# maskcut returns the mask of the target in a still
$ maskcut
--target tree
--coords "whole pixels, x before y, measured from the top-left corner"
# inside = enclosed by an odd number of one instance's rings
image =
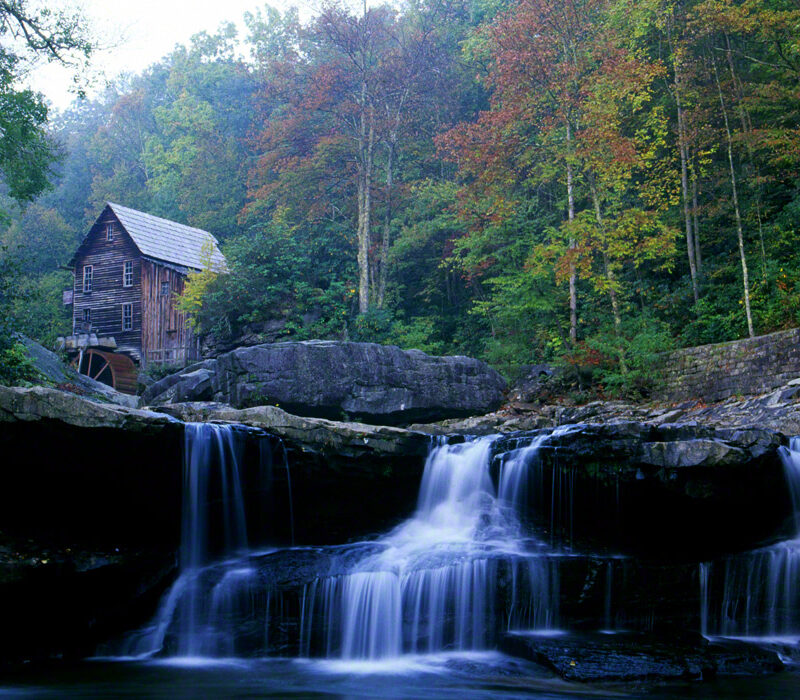
[[[48,113],[42,95],[17,87],[18,80],[33,61],[39,59],[73,64],[79,57],[88,58],[93,47],[88,38],[84,19],[80,14],[33,7],[28,0],[0,0],[0,173],[11,198],[21,202],[30,201],[48,187],[57,150],[45,131]]]
[[[604,3],[600,0],[585,2],[556,2],[552,0],[527,0],[504,14],[484,31],[491,63],[485,82],[493,91],[492,110],[483,114],[476,124],[461,127],[443,140],[443,144],[454,148],[463,157],[471,142],[484,145],[470,151],[471,156],[463,166],[485,193],[487,188],[497,191],[497,205],[508,197],[508,176],[498,178],[498,172],[513,172],[518,166],[523,176],[533,184],[558,177],[552,169],[556,163],[563,179],[566,197],[565,218],[567,223],[574,221],[576,213],[576,183],[575,134],[581,124],[581,94],[590,65],[591,38],[600,28],[597,18]],[[577,340],[578,312],[576,274],[573,263],[569,261],[569,336],[573,345]],[[496,210],[508,209],[508,201]]]
[[[269,106],[269,121],[257,139],[262,155],[252,174],[250,211],[280,205],[303,211],[306,217],[347,217],[353,221],[358,273],[358,312],[364,314],[372,307],[384,307],[388,282],[392,224],[399,206],[399,172],[404,144],[418,131],[424,93],[431,88],[425,79],[443,66],[437,51],[436,21],[447,4],[419,5],[414,12],[401,15],[388,6],[366,8],[356,15],[342,4],[328,3],[305,30],[306,52],[285,52],[281,66],[273,65],[264,100]],[[383,220],[379,239],[373,232],[382,208]],[[298,178],[304,182],[302,201],[297,187]]]
[[[624,375],[627,368],[622,331],[626,291],[622,273],[640,268],[647,261],[670,261],[674,247],[674,230],[662,219],[671,197],[662,166],[666,127],[663,112],[650,106],[655,80],[661,73],[660,65],[643,60],[632,53],[609,19],[610,2],[555,3],[548,0],[529,0],[501,17],[488,31],[487,44],[491,61],[487,81],[493,89],[491,110],[483,113],[477,123],[460,126],[442,139],[442,144],[457,158],[465,178],[465,189],[471,209],[466,212],[475,228],[495,228],[498,222],[514,220],[536,190],[545,186],[561,190],[562,213],[560,224],[541,227],[528,246],[530,257],[520,274],[554,274],[556,282],[569,281],[569,336],[573,348],[577,340],[577,280],[587,280],[592,290],[607,297],[617,343],[617,361]],[[477,265],[493,265],[499,252],[489,249],[491,258]],[[477,231],[465,239],[462,249],[478,236]],[[499,279],[508,288],[508,269]]]
[[[85,22],[80,14],[33,7],[28,0],[0,0],[0,180],[7,195],[18,203],[28,203],[49,187],[58,150],[46,131],[48,112],[42,96],[18,86],[19,79],[36,59],[70,63],[89,56],[93,47],[87,36]],[[12,382],[26,377],[25,354],[10,332],[20,324],[18,303],[21,288],[11,277],[19,272],[4,245],[0,252],[0,371],[0,379]],[[0,207],[0,220],[8,221],[8,209]]]
[[[246,135],[252,126],[248,108],[251,103],[256,82],[246,67],[235,55],[236,26],[228,23],[213,35],[202,33],[194,36],[188,49],[176,49],[170,57],[170,71],[166,83],[166,98],[152,108],[153,128],[144,141],[143,162],[148,176],[147,189],[157,210],[163,207],[163,214],[187,221],[190,225],[213,231],[222,240],[238,232],[237,217],[245,203]]]

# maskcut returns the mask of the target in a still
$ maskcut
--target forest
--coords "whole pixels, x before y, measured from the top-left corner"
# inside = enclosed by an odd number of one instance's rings
[[[180,302],[199,331],[225,343],[251,333],[266,340],[336,338],[389,343],[437,354],[470,354],[509,374],[524,364],[545,362],[591,370],[605,395],[647,394],[654,357],[673,348],[730,340],[797,326],[800,318],[800,10],[794,0],[423,0],[365,5],[327,1],[309,18],[267,7],[244,16],[245,33],[231,24],[195,36],[141,74],[121,76],[98,97],[79,99],[64,113],[52,114],[34,94],[27,129],[43,166],[35,173],[20,173],[6,147],[0,148],[0,305],[10,326],[49,346],[71,326],[61,295],[72,279],[65,265],[107,200],[211,231],[219,239],[230,270],[193,275]],[[0,95],[6,115],[14,98],[13,69],[2,52]]]

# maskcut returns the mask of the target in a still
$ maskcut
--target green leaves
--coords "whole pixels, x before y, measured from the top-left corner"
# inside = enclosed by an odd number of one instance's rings
[[[0,172],[7,187],[9,196],[17,201],[29,202],[50,186],[49,178],[52,174],[52,164],[57,154],[57,149],[46,133],[47,109],[41,96],[29,90],[18,90],[15,86],[18,59],[0,48]]]

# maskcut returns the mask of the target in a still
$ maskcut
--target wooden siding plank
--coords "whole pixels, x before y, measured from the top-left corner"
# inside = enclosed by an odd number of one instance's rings
[[[175,296],[183,292],[184,276],[170,267],[160,265],[152,261],[142,259],[142,302],[144,313],[144,319],[142,331],[142,345],[145,358],[150,358],[153,353],[158,353],[160,359],[165,351],[179,354],[194,341],[193,333],[189,327],[184,314],[179,312],[175,306]],[[162,294],[162,287],[167,284],[168,294]]]
[[[73,321],[82,320],[84,309],[90,309],[92,327],[98,335],[115,337],[118,351],[128,352],[138,360],[142,352],[141,255],[131,239],[114,217],[106,215],[94,224],[84,244],[75,259],[75,272],[73,290]],[[122,332],[122,303],[133,303],[133,330]],[[84,294],[82,286],[82,272],[85,265],[93,265],[93,290]],[[125,261],[133,261],[133,284],[128,287],[123,287],[123,266]],[[106,240],[106,226],[110,222],[113,226],[113,241]]]
[[[179,352],[197,342],[183,314],[175,308],[175,297],[183,291],[185,276],[173,268],[145,259],[128,234],[111,213],[107,213],[96,221],[75,257],[73,293],[73,321],[82,321],[84,309],[90,309],[92,327],[98,335],[115,337],[118,351],[128,353],[138,361],[146,363],[150,352]],[[125,302],[133,304],[133,330],[122,331],[122,306]],[[93,265],[93,290],[89,293],[83,293],[82,269],[86,265]],[[133,263],[133,285],[124,287],[124,264],[127,260]],[[106,226],[109,222],[113,225],[113,239],[109,242],[106,237]],[[161,295],[162,282],[167,284],[168,294]]]

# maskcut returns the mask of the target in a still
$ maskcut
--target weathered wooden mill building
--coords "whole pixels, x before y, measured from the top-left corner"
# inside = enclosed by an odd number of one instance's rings
[[[185,363],[198,358],[198,342],[184,315],[175,308],[175,296],[182,293],[188,272],[210,268],[220,271],[226,271],[226,263],[215,237],[208,232],[108,202],[69,263],[74,275],[73,288],[64,294],[64,301],[73,307],[73,334],[64,340],[64,347],[76,360],[79,371],[125,392],[136,393],[137,367],[154,362]]]

